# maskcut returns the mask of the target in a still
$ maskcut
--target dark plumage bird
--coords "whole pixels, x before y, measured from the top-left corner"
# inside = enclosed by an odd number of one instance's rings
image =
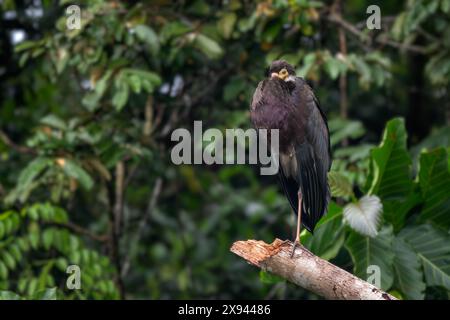
[[[278,174],[285,194],[292,208],[298,217],[296,237],[292,251],[292,256],[299,241],[300,225],[304,226],[308,231],[312,233],[317,223],[326,212],[330,197],[330,193],[327,181],[327,174],[331,165],[329,134],[326,117],[319,105],[318,101],[311,88],[304,79],[296,76],[294,68],[284,60],[278,60],[273,62],[268,70],[267,78],[260,82],[254,93],[251,105],[251,119],[255,129],[279,129],[279,151],[278,155],[279,163]]]

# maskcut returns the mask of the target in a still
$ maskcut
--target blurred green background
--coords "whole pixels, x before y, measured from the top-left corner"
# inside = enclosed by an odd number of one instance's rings
[[[296,66],[297,73],[309,81],[328,116],[334,163],[329,178],[334,198],[327,216],[322,219],[313,238],[304,232],[302,241],[313,252],[366,280],[368,266],[376,264],[381,268],[381,287],[401,299],[448,299],[450,290],[450,160],[449,156],[450,118],[450,0],[422,1],[311,1],[307,0],[223,1],[50,1],[0,1],[0,299],[172,299],[189,298],[316,299],[321,298],[251,266],[228,251],[233,241],[252,238],[270,242],[275,238],[292,239],[295,219],[275,176],[260,176],[257,165],[173,165],[170,159],[171,133],[176,128],[192,129],[194,120],[203,120],[203,128],[250,128],[248,107],[254,90],[272,60],[282,58]],[[379,231],[369,235],[348,220],[348,208],[359,208],[356,213],[363,221],[367,212],[361,204],[368,195],[380,199],[384,209],[370,226]],[[67,289],[67,265],[81,266],[81,290]],[[370,4],[381,8],[381,29],[368,30],[365,22],[373,13],[365,12]],[[76,11],[65,12],[70,5],[80,6],[81,28],[72,30],[66,25],[76,19]]]

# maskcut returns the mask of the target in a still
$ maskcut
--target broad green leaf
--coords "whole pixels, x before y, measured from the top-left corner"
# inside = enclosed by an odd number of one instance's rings
[[[394,272],[393,268],[394,254],[392,246],[394,237],[392,226],[384,226],[375,238],[365,237],[354,231],[351,231],[349,236],[346,241],[345,246],[348,250],[351,256],[354,266],[354,274],[364,280],[366,280],[368,276],[368,266],[378,266],[380,269],[380,275],[381,289],[388,290],[392,285],[394,278]]]
[[[330,171],[328,174],[328,180],[332,196],[337,197],[349,197],[353,195],[353,190],[351,182],[342,174],[336,171]]]
[[[23,188],[31,183],[44,169],[52,163],[50,159],[45,157],[38,157],[29,163],[26,168],[22,170],[19,176],[18,181],[18,186],[19,188]]]
[[[160,34],[162,41],[165,42],[177,37],[183,35],[188,32],[191,31],[191,27],[187,26],[187,25],[180,21],[173,21],[175,22],[166,23],[163,27]]]
[[[326,60],[325,58],[324,68],[330,77],[333,80],[337,78],[341,72],[345,72],[346,68],[346,64],[340,60],[331,56],[327,56]]]
[[[78,164],[71,160],[67,159],[65,159],[64,163],[62,166],[63,171],[70,177],[71,177],[77,180],[86,190],[90,190],[91,189],[93,185],[93,181],[89,174],[80,166]]]
[[[45,125],[47,125],[54,128],[62,130],[66,130],[67,127],[65,122],[60,118],[57,116],[53,114],[50,114],[41,119],[40,122],[41,123]]]
[[[21,300],[20,296],[13,292],[9,291],[0,291],[0,300]]]
[[[359,78],[359,82],[360,86],[364,89],[368,89],[371,81],[372,81],[371,73],[371,69],[364,59],[358,55],[354,54],[350,54],[348,57],[357,73],[359,73],[360,77]]]
[[[331,135],[330,142],[331,146],[333,146],[345,139],[350,138],[356,139],[364,135],[365,131],[363,124],[359,121],[353,120],[346,120],[338,118],[329,121],[329,127]]]
[[[237,19],[237,15],[233,12],[227,12],[218,22],[218,28],[225,39],[229,39],[233,31],[235,23]]]
[[[301,243],[312,252],[324,259],[329,260],[335,257],[343,245],[344,239],[344,235],[342,221],[342,208],[337,205],[333,202],[330,202],[327,214],[319,221],[314,231],[314,235],[312,235],[308,232],[302,232],[301,239]]]
[[[394,268],[396,276],[394,283],[395,287],[401,290],[403,296],[409,299],[420,300],[424,298],[425,284],[423,278],[423,274],[420,261],[418,256],[409,245],[402,238],[396,238],[394,241],[393,247],[395,255],[394,260]]]
[[[127,81],[129,85],[133,92],[138,93],[140,93],[142,85],[141,79],[138,75],[134,74],[132,74],[126,79],[129,81]]]
[[[4,250],[0,256],[1,259],[10,270],[14,270],[16,266],[16,262],[14,258],[8,251]]]
[[[425,221],[430,220],[442,227],[449,228],[450,226],[450,175],[447,163],[448,156],[445,148],[439,148],[432,151],[421,154],[420,160],[419,181],[421,191],[424,202],[420,217],[420,221]]]
[[[112,75],[112,70],[108,70],[95,84],[95,93],[97,97],[97,99],[100,99],[102,97],[106,90],[108,86],[109,80]]]
[[[208,58],[212,59],[216,59],[222,56],[223,54],[223,50],[217,42],[203,34],[196,34],[193,39],[193,43],[194,47],[195,47],[204,53]]]
[[[447,290],[450,290],[450,236],[428,224],[424,224],[422,225],[406,227],[400,232],[399,237],[409,244],[417,254],[423,266],[426,282],[428,286],[439,286],[443,287]]]
[[[445,126],[435,130],[418,144],[417,144],[409,150],[413,157],[415,163],[414,168],[417,168],[419,157],[424,148],[429,150],[443,146],[450,146],[450,126]]]
[[[119,111],[124,107],[128,100],[129,93],[129,89],[128,85],[124,84],[117,88],[112,100],[112,103],[116,110]]]
[[[140,25],[136,26],[134,30],[135,30],[136,34],[140,40],[148,44],[151,52],[154,54],[158,53],[160,47],[159,40],[158,36],[153,29],[148,26],[144,25]]]
[[[393,225],[395,232],[398,232],[404,226],[406,217],[411,210],[422,202],[422,198],[420,192],[413,190],[405,199],[383,200],[383,216],[386,221]]]
[[[302,67],[296,70],[296,73],[301,77],[307,78],[309,72],[312,68],[313,67],[316,60],[316,54],[312,52],[306,55],[303,60],[303,64]]]
[[[56,300],[57,298],[57,289],[55,288],[48,288],[50,289],[40,290],[33,294],[33,299],[38,300]]]
[[[7,267],[0,259],[0,279],[2,279],[6,280],[8,277],[9,272],[8,271]]]
[[[380,146],[373,149],[371,153],[371,170],[369,174],[368,185],[370,187],[368,193],[378,195],[382,200],[391,199],[400,199],[407,196],[411,192],[413,185],[411,177],[411,160],[409,154],[406,149],[406,132],[404,124],[404,120],[400,118],[396,118],[387,123]]]

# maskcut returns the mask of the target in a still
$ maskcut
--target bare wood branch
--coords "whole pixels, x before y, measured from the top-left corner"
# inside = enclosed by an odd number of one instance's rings
[[[295,284],[319,295],[327,299],[342,300],[396,300],[395,297],[360,279],[346,271],[316,256],[302,246],[297,247],[294,257],[290,259],[290,251],[292,247],[292,242],[277,239],[271,244],[256,240],[238,241],[233,244],[231,248],[232,252],[248,261],[249,263],[267,271],[282,277]]]

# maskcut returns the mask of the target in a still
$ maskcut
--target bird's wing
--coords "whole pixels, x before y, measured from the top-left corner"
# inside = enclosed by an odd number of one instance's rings
[[[250,110],[252,111],[256,109],[258,105],[262,103],[263,89],[265,84],[265,80],[264,80],[260,82],[259,83],[256,89],[252,98],[252,101],[250,105]]]
[[[331,162],[329,134],[326,118],[323,112],[320,108],[319,103],[312,90],[302,79],[298,78],[297,84],[300,90],[297,99],[293,95],[296,108],[305,108],[306,121],[303,122],[304,130],[304,137],[303,141],[295,145],[295,151],[298,168],[298,179],[302,195],[303,209],[305,213],[305,225],[309,230],[313,230],[316,224],[325,213],[327,208],[330,197],[329,187],[327,181],[327,173],[331,166]]]

